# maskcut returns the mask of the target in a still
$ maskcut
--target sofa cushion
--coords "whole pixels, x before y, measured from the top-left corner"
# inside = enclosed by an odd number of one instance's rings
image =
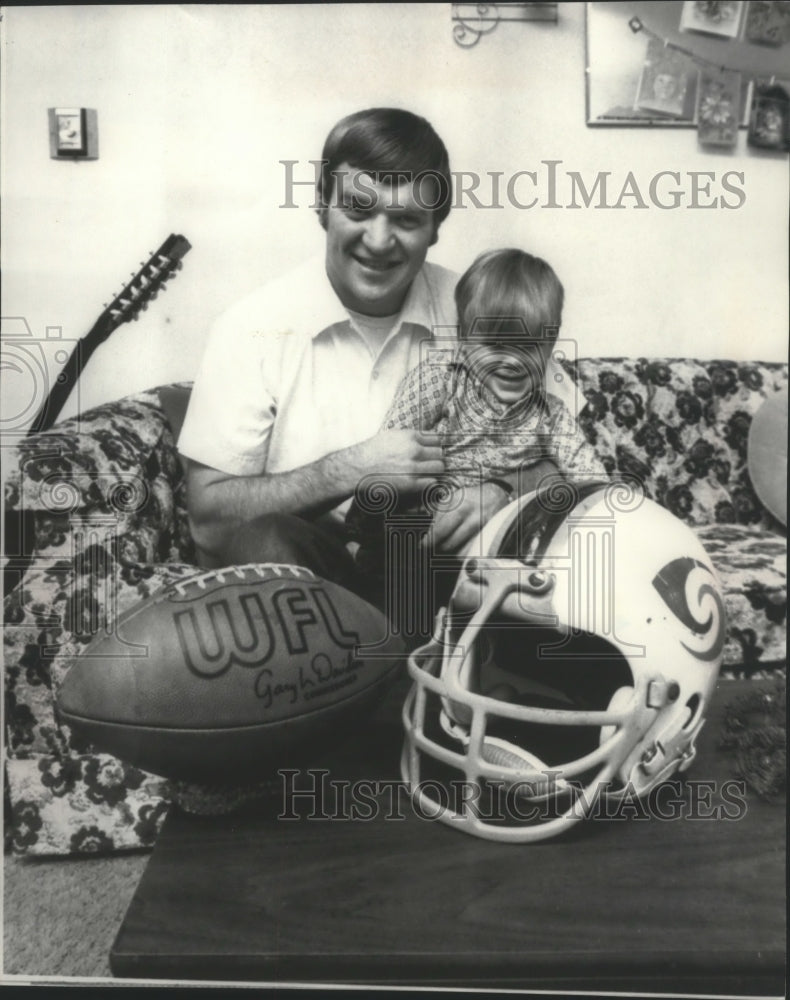
[[[647,494],[690,525],[738,523],[776,529],[778,525],[759,502],[750,481],[747,466],[747,441],[752,418],[767,397],[787,385],[787,365],[778,363],[745,363],[683,359],[580,359],[570,366],[586,404],[578,414],[581,426],[609,471],[635,476],[642,482]]]

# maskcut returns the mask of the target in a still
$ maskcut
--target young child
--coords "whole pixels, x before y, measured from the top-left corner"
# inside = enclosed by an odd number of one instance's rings
[[[455,348],[428,348],[426,359],[405,377],[385,418],[384,428],[419,428],[442,434],[446,481],[451,488],[494,480],[506,490],[516,474],[550,459],[561,473],[572,479],[609,478],[558,391],[567,378],[551,356],[561,323],[564,289],[552,268],[543,260],[518,249],[502,249],[481,254],[461,277],[455,291],[460,333]],[[376,578],[382,573],[384,517],[371,512],[363,494],[357,496],[345,520],[352,538],[360,542],[356,557],[358,569]],[[396,512],[413,510],[418,499],[413,496],[399,499]]]

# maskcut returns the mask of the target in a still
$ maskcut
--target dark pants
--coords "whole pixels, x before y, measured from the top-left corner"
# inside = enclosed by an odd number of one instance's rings
[[[427,550],[418,547],[425,530],[417,532],[404,528],[390,530],[386,540],[387,551],[385,576],[371,576],[360,570],[339,537],[326,527],[290,514],[275,513],[263,515],[243,525],[228,543],[221,554],[221,560],[226,566],[254,562],[291,564],[308,568],[321,578],[337,583],[381,609],[404,638],[421,641],[430,637],[436,611],[448,602],[461,560],[443,559],[438,566]]]
[[[242,525],[221,552],[222,562],[228,565],[253,562],[290,564],[309,568],[321,578],[335,582],[349,589],[355,589],[357,573],[353,558],[337,536],[324,526],[289,514],[274,513],[262,515]]]

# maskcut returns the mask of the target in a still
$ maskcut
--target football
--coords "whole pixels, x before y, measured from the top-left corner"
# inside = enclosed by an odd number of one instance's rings
[[[366,712],[405,668],[405,645],[399,637],[391,635],[386,616],[356,595],[297,566],[252,564],[199,573],[171,584],[119,616],[111,631],[99,634],[68,669],[56,698],[60,719],[97,748],[163,777],[212,784],[232,783],[275,775],[276,770],[341,741],[355,721],[364,721]]]

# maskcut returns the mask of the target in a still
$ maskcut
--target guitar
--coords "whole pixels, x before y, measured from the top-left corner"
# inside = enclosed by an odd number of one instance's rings
[[[752,420],[747,445],[747,457],[749,474],[756,494],[765,507],[783,526],[787,526],[787,444],[788,422],[788,389],[784,388],[764,401]]]
[[[54,424],[82,371],[95,350],[120,326],[127,322],[138,319],[140,311],[147,309],[148,304],[183,265],[181,260],[192,247],[184,236],[171,234],[104,310],[86,336],[78,341],[27,432],[28,436],[48,430]]]
[[[27,432],[28,437],[51,428],[55,422],[86,364],[96,349],[120,326],[129,321],[138,319],[140,313],[183,265],[181,260],[192,247],[184,236],[171,234],[104,310],[86,336],[78,341]],[[33,546],[33,519],[25,516],[24,511],[7,511],[5,513],[5,554],[11,553],[3,569],[3,590],[6,595],[20,582],[30,563]]]

